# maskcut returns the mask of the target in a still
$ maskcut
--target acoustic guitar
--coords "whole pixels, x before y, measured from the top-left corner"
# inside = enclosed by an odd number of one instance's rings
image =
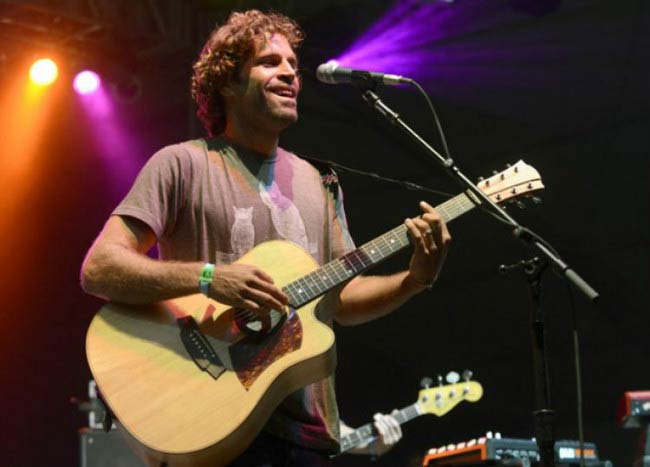
[[[290,298],[290,307],[272,312],[263,320],[245,311],[216,302],[200,294],[189,295],[147,306],[130,306],[108,302],[94,317],[87,332],[86,351],[91,372],[108,407],[119,421],[118,425],[129,443],[146,464],[155,467],[225,466],[244,450],[261,430],[275,408],[291,392],[327,377],[335,368],[334,332],[315,317],[314,311],[323,294],[410,245],[407,228],[403,224],[341,257],[320,267],[306,251],[291,242],[276,240],[259,244],[236,262],[255,265],[270,274],[276,283]],[[497,203],[509,200],[544,188],[536,169],[521,162],[479,183],[479,187]],[[435,207],[447,223],[481,203],[470,192],[461,194]]]

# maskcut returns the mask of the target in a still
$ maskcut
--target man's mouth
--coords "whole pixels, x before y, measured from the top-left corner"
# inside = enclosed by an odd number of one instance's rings
[[[273,93],[282,97],[290,98],[294,99],[297,95],[297,93],[295,89],[287,87],[275,87],[277,88],[272,88],[268,90]]]

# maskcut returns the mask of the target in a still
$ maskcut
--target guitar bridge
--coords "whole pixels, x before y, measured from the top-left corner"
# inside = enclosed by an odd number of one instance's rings
[[[206,372],[216,380],[226,369],[222,365],[215,351],[205,336],[199,328],[195,320],[191,315],[177,319],[177,323],[180,329],[180,336],[185,348],[195,363],[201,370]]]

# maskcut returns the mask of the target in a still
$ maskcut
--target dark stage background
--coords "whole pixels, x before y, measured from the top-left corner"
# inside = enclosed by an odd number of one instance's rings
[[[202,134],[189,101],[188,70],[210,28],[232,8],[270,7],[293,16],[304,25],[308,38],[302,50],[304,81],[299,123],[284,135],[282,145],[300,154],[315,156],[455,194],[458,190],[445,174],[387,123],[366,108],[355,89],[318,83],[313,75],[316,65],[344,51],[394,4],[371,0],[255,1],[70,1],[0,2],[0,32],[0,81],[7,90],[24,57],[43,45],[66,44],[62,55],[78,61],[93,57],[119,75],[135,76],[140,84],[139,96],[117,99],[115,110],[129,145],[103,159],[96,131],[106,134],[101,121],[91,121],[76,102],[71,90],[61,90],[39,138],[31,181],[18,186],[10,171],[2,174],[1,285],[0,344],[0,464],[19,467],[63,467],[78,465],[78,429],[86,423],[85,415],[69,402],[71,396],[84,397],[90,374],[84,357],[84,333],[100,301],[83,294],[78,285],[78,269],[89,245],[145,160],[159,147]],[[571,295],[581,340],[585,434],[616,467],[631,465],[639,433],[616,427],[616,403],[625,390],[650,389],[648,338],[650,327],[648,216],[650,212],[648,0],[535,2],[537,10],[526,9],[526,2],[459,0],[439,7],[465,10],[462,31],[420,48],[446,51],[495,49],[498,60],[473,64],[467,53],[460,62],[426,64],[456,71],[450,79],[424,79],[442,120],[454,159],[474,179],[521,159],[538,168],[546,186],[543,205],[510,210],[520,221],[549,240],[570,264],[602,294],[594,307],[551,272],[545,274],[543,308],[547,319],[551,385],[558,438],[577,439],[575,374],[573,364]],[[470,368],[484,388],[484,398],[475,404],[463,403],[442,419],[426,415],[404,426],[404,440],[374,465],[417,466],[428,448],[478,437],[490,429],[509,437],[532,437],[532,381],[528,298],[524,277],[498,275],[498,265],[531,256],[501,224],[476,211],[450,224],[454,244],[438,284],[388,317],[363,326],[337,329],[339,364],[336,376],[341,414],[353,427],[370,421],[373,413],[414,403],[421,377]],[[420,198],[435,203],[445,200],[340,171],[351,232],[360,245],[416,214]],[[440,147],[423,100],[409,89],[385,89],[379,93],[436,146]],[[45,14],[90,18],[106,27],[101,35],[50,41],[27,26],[45,21],[53,34],[61,34]],[[511,19],[471,30],[488,8]],[[409,258],[405,253],[378,268],[381,273],[401,268]],[[370,465],[367,457],[343,456],[337,466]],[[5,149],[1,157],[8,163],[15,154]],[[5,125],[11,109],[3,107]]]

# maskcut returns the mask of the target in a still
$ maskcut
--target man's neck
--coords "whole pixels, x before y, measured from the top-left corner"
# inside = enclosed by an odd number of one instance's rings
[[[275,155],[277,150],[279,138],[279,133],[270,131],[262,131],[258,129],[244,128],[234,124],[228,123],[224,131],[223,136],[229,142],[240,146],[266,157],[271,157]]]

